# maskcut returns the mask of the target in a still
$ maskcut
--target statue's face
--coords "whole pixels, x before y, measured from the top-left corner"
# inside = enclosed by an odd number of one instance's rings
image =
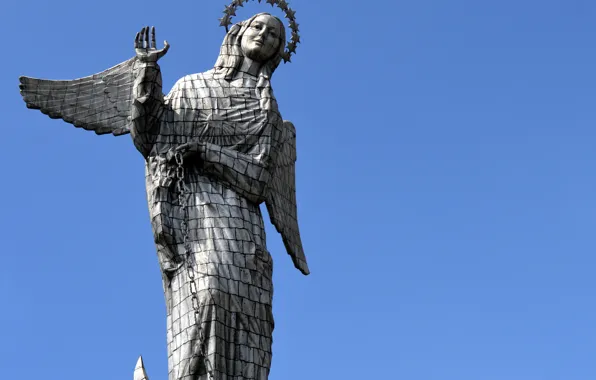
[[[260,15],[253,20],[243,35],[241,42],[241,47],[245,56],[261,63],[265,62],[273,57],[279,50],[281,42],[281,30],[283,26],[275,17],[268,15]]]

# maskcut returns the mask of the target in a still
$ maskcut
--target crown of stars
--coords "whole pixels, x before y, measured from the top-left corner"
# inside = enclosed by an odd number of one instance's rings
[[[296,52],[297,44],[301,42],[299,34],[299,25],[296,21],[295,16],[296,12],[290,8],[288,2],[285,0],[266,0],[266,3],[270,4],[272,7],[276,5],[285,13],[285,18],[289,19],[289,25],[291,29],[291,39],[287,46],[285,51],[282,56],[284,63],[291,62],[291,55]],[[225,8],[223,17],[219,19],[220,25],[225,27],[227,32],[229,31],[229,27],[232,23],[232,17],[236,15],[236,10],[238,6],[242,7],[248,0],[233,0],[232,3]],[[262,0],[257,0],[260,4]]]

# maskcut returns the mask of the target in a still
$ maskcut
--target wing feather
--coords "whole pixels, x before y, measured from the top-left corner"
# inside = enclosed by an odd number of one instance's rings
[[[292,123],[288,121],[284,121],[284,130],[281,147],[276,158],[276,164],[273,170],[267,193],[266,202],[267,209],[272,223],[281,235],[285,246],[288,253],[291,257],[296,268],[306,275],[310,273],[304,252],[300,236],[297,215],[295,176],[296,148],[295,129]]]
[[[133,58],[102,72],[87,77],[71,80],[50,80],[27,77],[20,77],[20,87],[22,96],[28,108],[37,109],[54,119],[61,119],[79,128],[93,131],[98,135],[111,133],[118,136],[129,132],[132,93],[134,82],[134,72],[137,59]]]

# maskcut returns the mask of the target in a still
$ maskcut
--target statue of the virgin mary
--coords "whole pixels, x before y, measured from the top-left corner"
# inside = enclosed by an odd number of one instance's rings
[[[134,144],[146,161],[146,185],[149,211],[162,274],[166,301],[169,380],[196,380],[267,379],[270,370],[273,323],[272,308],[272,260],[266,246],[264,224],[259,205],[265,201],[273,224],[281,234],[286,248],[297,268],[304,274],[309,273],[300,238],[297,221],[294,166],[296,161],[295,130],[291,123],[282,119],[271,88],[270,78],[282,59],[286,59],[295,47],[285,52],[285,30],[282,21],[266,12],[234,25],[227,32],[214,68],[204,73],[189,75],[179,79],[166,97],[162,93],[160,69],[157,62],[168,50],[168,44],[161,50],[156,49],[154,28],[144,28],[135,39],[136,57],[97,75],[71,81],[53,81],[21,77],[21,91],[27,106],[97,133],[131,134]],[[146,376],[141,361],[134,376],[140,380]]]

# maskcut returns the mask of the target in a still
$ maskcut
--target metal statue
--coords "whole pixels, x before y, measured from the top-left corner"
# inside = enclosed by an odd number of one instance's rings
[[[225,10],[221,23],[228,30],[213,70],[181,77],[167,96],[163,95],[159,60],[168,52],[169,44],[157,50],[155,28],[143,27],[134,40],[136,56],[106,71],[67,82],[20,77],[22,95],[28,107],[98,134],[131,135],[134,145],[146,160],[146,184],[149,212],[161,270],[167,308],[169,380],[227,380],[246,379],[267,380],[270,368],[273,323],[272,308],[272,260],[266,246],[264,224],[259,205],[264,202],[294,264],[303,274],[309,273],[298,230],[295,187],[296,140],[294,124],[282,119],[271,86],[271,77],[282,60],[288,62],[300,40],[295,15],[285,0],[266,0],[271,4],[277,4],[285,13],[292,31],[291,42],[286,46],[285,28],[281,20],[267,13],[261,13],[229,27],[234,11],[246,1],[235,0]],[[148,379],[140,358],[134,373],[135,380]]]

